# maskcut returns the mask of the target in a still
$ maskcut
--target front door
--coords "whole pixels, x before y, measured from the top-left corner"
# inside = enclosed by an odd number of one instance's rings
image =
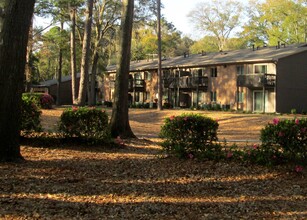
[[[254,94],[253,109],[254,112],[263,112],[263,92],[261,91],[255,91]]]

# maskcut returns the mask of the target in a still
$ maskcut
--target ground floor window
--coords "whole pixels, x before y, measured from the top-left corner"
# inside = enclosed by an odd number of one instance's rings
[[[211,90],[210,95],[211,102],[216,102],[217,100],[217,95],[216,91],[212,91]]]
[[[242,92],[237,92],[237,97],[236,95],[237,99],[238,104],[239,103],[243,103],[244,99],[244,93]]]

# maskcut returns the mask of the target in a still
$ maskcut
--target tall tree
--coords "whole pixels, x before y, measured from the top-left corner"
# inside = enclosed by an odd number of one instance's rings
[[[262,13],[261,17],[259,18],[261,22],[265,23],[265,29],[269,40],[269,44],[276,45],[278,41],[289,44],[296,43],[305,42],[306,38],[306,32],[307,10],[306,5],[300,0],[268,0],[260,5]]]
[[[71,72],[71,76],[72,82],[71,80],[72,94],[72,100],[73,104],[77,104],[77,99],[78,95],[77,90],[77,66],[76,43],[76,9],[77,11],[76,5],[74,5],[70,3],[68,3],[68,5],[70,12],[71,29],[70,38],[70,54]]]
[[[120,2],[116,0],[100,0],[95,2],[94,6],[93,21],[93,35],[92,40],[93,38],[92,49],[92,65],[89,94],[89,105],[96,105],[95,95],[96,81],[98,64],[100,57],[106,57],[105,53],[107,53],[107,47],[112,41],[115,35],[114,35],[116,23],[120,18]]]
[[[115,85],[115,92],[114,96],[112,113],[111,122],[111,132],[113,137],[121,136],[122,138],[135,137],[132,131],[129,123],[128,106],[128,85],[131,51],[131,43],[133,22],[134,12],[134,0],[122,0],[122,13],[120,33],[120,44],[117,65],[117,71]]]
[[[83,41],[82,51],[81,66],[80,81],[79,88],[78,101],[78,105],[83,106],[85,105],[86,99],[87,88],[88,84],[89,74],[90,52],[91,34],[92,24],[93,4],[94,0],[87,0],[86,16]]]
[[[234,29],[239,26],[240,22],[240,18],[243,7],[241,3],[237,1],[233,0],[215,0],[208,2],[202,2],[196,5],[195,9],[190,12],[188,16],[190,17],[192,24],[194,24],[196,29],[206,34],[207,35],[216,37],[219,50],[223,50],[226,44]]]
[[[22,1],[18,0],[2,0],[0,3],[0,95],[0,148],[0,161],[13,161],[22,159],[19,140],[20,132],[20,128],[21,96],[23,89],[23,82],[25,70],[26,56],[29,29],[33,13],[35,0]]]

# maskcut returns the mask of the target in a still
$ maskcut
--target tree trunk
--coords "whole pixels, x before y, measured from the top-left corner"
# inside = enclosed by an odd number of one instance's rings
[[[163,95],[162,78],[162,49],[161,30],[161,0],[157,0],[157,23],[158,47],[158,98],[157,109],[159,110],[163,110],[162,99],[163,99]]]
[[[0,150],[0,161],[14,161],[22,159],[19,140],[20,135],[21,109],[21,96],[23,89],[23,83],[25,70],[27,46],[29,30],[33,13],[35,0],[22,1],[18,0],[7,0],[5,1],[1,1],[0,10],[0,81]]]
[[[61,47],[63,46],[61,45],[60,44],[59,55],[58,67],[57,82],[57,93],[56,104],[57,106],[61,105],[61,87],[62,75],[62,71],[63,51]],[[62,34],[64,23],[65,22],[61,21],[60,32]]]
[[[81,65],[80,82],[79,86],[78,105],[80,106],[84,106],[86,101],[86,96],[88,83],[90,54],[91,33],[92,20],[93,6],[93,0],[87,0],[87,4],[85,27],[83,42],[82,53]]]
[[[70,48],[71,62],[71,66],[72,90],[72,98],[73,104],[77,104],[77,98],[78,94],[77,89],[77,83],[76,62],[76,8],[74,7],[70,7],[70,17],[72,25],[71,26]]]
[[[123,138],[135,137],[132,131],[129,123],[128,106],[128,84],[130,61],[131,53],[131,42],[133,21],[134,9],[134,0],[123,0],[122,3],[123,7],[121,23],[120,42],[119,54],[117,64],[117,70],[115,86],[115,91],[113,105],[111,121],[111,132],[113,137],[119,136]]]
[[[92,69],[91,74],[91,78],[90,83],[91,81],[90,88],[89,105],[94,106],[96,103],[96,84],[97,68],[99,56],[98,52],[96,51],[93,58]]]
[[[25,90],[26,92],[30,92],[30,88],[32,79],[32,73],[31,58],[33,46],[33,20],[32,18],[29,33],[29,37],[27,47],[26,61],[25,74]]]

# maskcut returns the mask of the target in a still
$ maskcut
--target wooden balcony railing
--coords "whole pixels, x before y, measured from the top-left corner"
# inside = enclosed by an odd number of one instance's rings
[[[242,75],[238,75],[237,78],[237,86],[244,87],[252,88],[269,87],[274,87],[276,83],[276,75],[274,74],[244,74]]]

